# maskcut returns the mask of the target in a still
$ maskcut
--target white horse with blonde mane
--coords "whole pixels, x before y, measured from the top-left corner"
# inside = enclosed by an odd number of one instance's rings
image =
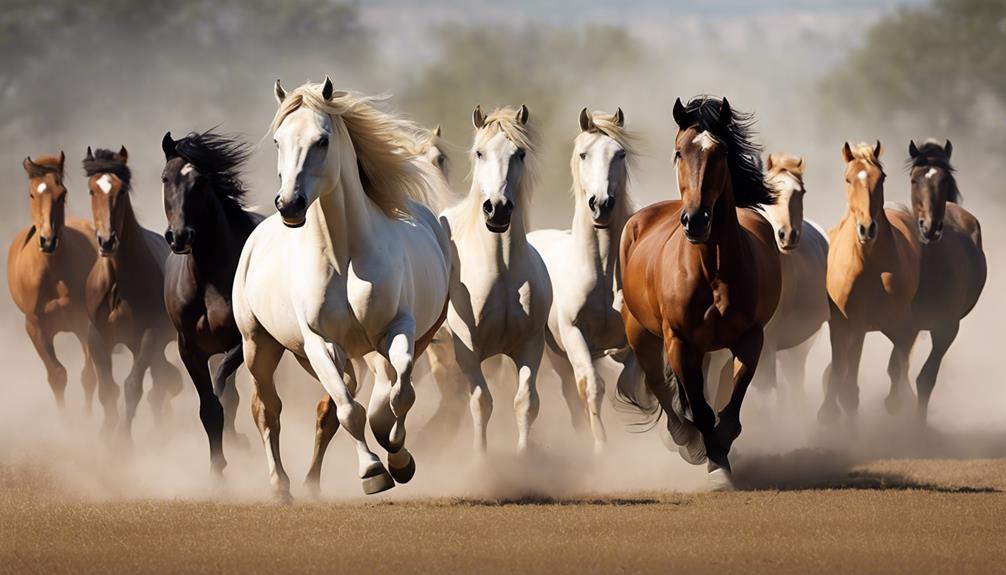
[[[265,443],[271,482],[278,497],[289,499],[289,479],[281,463],[279,438],[281,402],[272,377],[282,354],[289,349],[307,370],[315,375],[334,401],[338,423],[346,428],[356,443],[360,476],[365,493],[376,493],[412,479],[416,463],[405,446],[405,418],[415,399],[411,379],[414,357],[421,353],[441,324],[445,315],[450,273],[447,237],[433,213],[414,199],[442,196],[445,192],[442,178],[429,166],[408,153],[405,142],[416,128],[410,123],[375,109],[370,99],[335,90],[327,77],[324,84],[306,84],[287,94],[277,82],[276,95],[280,105],[271,127],[277,147],[280,188],[275,200],[279,213],[267,219],[252,233],[242,252],[234,284],[234,314],[243,338],[245,360],[257,391],[252,411]],[[363,357],[376,380],[368,410],[355,401],[349,360]],[[368,446],[364,433],[368,413],[373,434],[388,453],[388,470]]]
[[[477,106],[472,115],[476,131],[472,153],[473,169],[472,184],[468,196],[455,206],[442,212],[441,222],[449,234],[453,252],[449,307],[446,325],[451,341],[438,342],[430,347],[431,363],[450,367],[446,375],[437,378],[445,402],[455,402],[464,382],[468,383],[469,403],[474,425],[474,446],[479,454],[486,451],[486,430],[492,409],[492,398],[481,365],[484,360],[502,354],[511,358],[517,369],[518,379],[514,406],[517,423],[519,452],[527,449],[530,428],[538,413],[539,403],[536,380],[543,353],[546,324],[552,300],[552,290],[547,270],[539,254],[528,242],[526,236],[527,216],[535,170],[533,139],[527,124],[529,115],[527,107],[518,109],[500,108],[486,117]]]
[[[826,287],[828,246],[827,234],[815,223],[803,217],[803,201],[806,191],[803,180],[804,162],[801,157],[789,154],[768,154],[765,173],[766,183],[778,193],[776,204],[764,206],[766,217],[773,227],[781,262],[782,290],[776,312],[765,328],[759,368],[751,385],[768,390],[775,387],[779,399],[788,403],[787,407],[798,409],[802,407],[807,356],[821,327],[831,317]],[[732,387],[732,362],[727,361],[720,373],[717,405],[725,405]],[[783,373],[784,385],[776,383],[779,367]]]
[[[548,356],[562,383],[562,389],[575,427],[581,428],[587,416],[596,451],[600,451],[607,440],[601,417],[601,409],[605,394],[605,384],[594,363],[603,357],[610,356],[623,366],[619,379],[635,379],[642,384],[642,374],[628,345],[621,315],[621,277],[618,265],[618,251],[623,227],[635,209],[627,188],[632,139],[624,127],[624,116],[621,109],[610,115],[598,112],[590,113],[584,107],[579,116],[580,132],[576,138],[570,164],[573,178],[574,211],[571,230],[542,229],[529,234],[528,239],[540,252],[548,268],[554,291],[563,296],[556,299],[549,316]],[[625,380],[619,387],[634,384]]]

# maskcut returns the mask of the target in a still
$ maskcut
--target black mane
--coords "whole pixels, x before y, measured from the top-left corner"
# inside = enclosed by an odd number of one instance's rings
[[[195,166],[197,170],[208,178],[214,191],[222,198],[227,199],[241,208],[245,207],[246,190],[241,179],[241,170],[251,154],[251,148],[236,136],[218,134],[211,130],[200,133],[194,132],[175,142],[174,153]]]
[[[949,190],[947,200],[960,205],[962,198],[954,174],[956,170],[950,163],[950,158],[943,146],[936,142],[932,141],[927,141],[918,147],[918,154],[908,159],[908,165],[909,169],[917,167],[934,167],[944,169],[947,175]]]
[[[760,159],[762,148],[751,140],[754,115],[733,109],[730,122],[725,125],[720,121],[721,98],[707,95],[701,95],[690,99],[685,108],[688,116],[694,120],[695,127],[701,131],[707,131],[727,147],[727,161],[732,182],[734,196],[737,207],[756,207],[760,205],[770,205],[776,203],[776,193],[766,185]]]
[[[131,170],[126,164],[125,160],[117,153],[107,149],[99,148],[94,152],[92,157],[86,158],[83,162],[83,167],[87,176],[90,177],[100,174],[109,173],[115,175],[122,183],[123,188],[127,190],[131,189]]]

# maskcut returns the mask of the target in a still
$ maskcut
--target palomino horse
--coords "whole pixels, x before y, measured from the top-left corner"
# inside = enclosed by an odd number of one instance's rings
[[[679,128],[675,144],[675,161],[681,200],[661,202],[640,210],[626,224],[621,243],[624,306],[622,310],[628,339],[644,371],[647,385],[668,417],[667,429],[683,456],[694,464],[708,458],[709,480],[715,488],[731,488],[729,449],[741,430],[740,412],[745,393],[758,364],[764,338],[763,332],[779,301],[781,285],[779,256],[771,226],[753,206],[774,203],[774,195],[766,186],[758,161],[758,150],[749,140],[750,115],[732,111],[727,100],[700,95],[684,106],[677,100],[672,113]],[[734,385],[729,402],[719,413],[719,423],[704,396],[703,363],[707,352],[727,348],[734,356]],[[642,405],[634,387],[618,391],[636,406]],[[685,407],[690,407],[692,421],[684,420]]]
[[[816,224],[803,218],[803,199],[806,192],[803,181],[804,162],[802,158],[788,154],[768,154],[766,166],[766,184],[778,193],[777,203],[764,207],[766,217],[773,227],[780,254],[782,289],[779,304],[771,321],[766,325],[759,368],[752,384],[757,388],[769,389],[776,387],[779,399],[789,402],[788,408],[799,409],[803,399],[807,356],[823,323],[829,319],[830,311],[826,289],[828,241],[824,231]],[[729,399],[732,380],[732,371],[727,361],[721,370],[717,407],[722,407]],[[777,386],[777,367],[782,369],[785,386]]]
[[[919,148],[912,141],[909,148],[911,171],[911,203],[922,239],[919,288],[911,307],[917,329],[930,331],[933,348],[917,379],[918,413],[921,423],[926,421],[929,400],[935,384],[942,359],[958,333],[960,320],[973,309],[985,285],[987,270],[979,222],[973,215],[960,206],[960,196],[950,161],[952,147],[949,141],[942,147],[934,141],[927,141]]]
[[[71,332],[76,336],[84,350],[84,363],[81,379],[85,395],[85,408],[90,411],[96,386],[96,380],[88,341],[90,325],[84,300],[84,290],[88,274],[96,258],[93,227],[89,221],[73,218],[65,220],[66,190],[63,182],[65,157],[62,151],[58,157],[45,156],[35,159],[25,158],[23,165],[29,179],[28,191],[33,223],[19,232],[9,248],[7,263],[7,279],[12,299],[25,316],[25,328],[46,370],[49,384],[59,407],[63,408],[67,374],[65,368],[56,356],[53,340],[58,332]],[[115,401],[106,405],[106,424],[117,419]]]
[[[245,189],[240,179],[240,170],[251,152],[244,142],[209,132],[191,134],[175,141],[168,131],[161,140],[166,163],[162,173],[163,201],[168,224],[165,237],[173,253],[168,256],[165,272],[164,298],[168,313],[177,332],[179,352],[199,396],[201,421],[209,439],[212,468],[219,473],[227,465],[221,448],[225,426],[230,437],[235,437],[234,422],[238,399],[232,376],[243,361],[240,333],[234,321],[231,305],[233,279],[242,248],[249,235],[262,218],[244,208]],[[208,366],[209,357],[223,353],[223,358],[211,378]]]
[[[127,151],[123,146],[118,153],[99,148],[93,155],[89,147],[83,164],[88,180],[99,255],[87,279],[86,298],[88,313],[96,333],[91,344],[99,386],[106,389],[115,387],[112,369],[112,348],[120,344],[128,348],[133,356],[132,367],[124,383],[126,415],[122,432],[129,437],[137,406],[143,394],[143,379],[149,367],[153,381],[150,400],[156,418],[162,415],[168,399],[181,392],[182,382],[179,370],[165,358],[164,349],[174,338],[175,334],[165,309],[164,294],[164,265],[169,249],[163,237],[142,227],[137,221],[131,203],[131,172],[127,164]]]
[[[246,242],[236,273],[233,296],[235,318],[243,338],[245,359],[257,392],[252,408],[267,451],[271,482],[278,497],[289,499],[289,480],[281,462],[279,444],[281,402],[272,377],[282,354],[289,349],[320,381],[335,403],[337,419],[356,442],[360,476],[365,493],[376,493],[412,479],[416,463],[405,446],[405,418],[415,399],[411,380],[414,358],[424,350],[446,314],[449,274],[449,248],[446,235],[431,211],[411,198],[443,195],[443,179],[408,153],[404,143],[414,129],[411,123],[377,110],[367,98],[335,90],[329,78],[322,84],[305,84],[288,95],[277,82],[276,95],[280,105],[272,124],[281,185],[275,201],[279,213],[259,225]],[[355,380],[346,378],[350,359],[364,357],[376,380],[368,411],[354,400]],[[377,441],[388,451],[388,471],[368,446],[364,433],[367,412]]]
[[[624,366],[619,378],[634,377],[637,382],[641,376],[633,353],[610,353],[627,347],[620,310],[622,302],[621,279],[618,268],[618,248],[624,224],[635,209],[627,188],[629,164],[632,158],[632,136],[624,129],[624,117],[620,108],[615,114],[589,113],[585,107],[579,115],[580,134],[575,138],[571,166],[573,181],[574,212],[571,230],[538,230],[528,235],[528,240],[541,254],[548,268],[555,293],[563,295],[556,299],[549,315],[547,342],[550,361],[562,381],[562,387],[575,427],[582,427],[586,413],[593,434],[595,450],[601,451],[607,438],[601,417],[601,408],[604,398],[604,381],[595,368],[594,361],[608,354]]]
[[[827,276],[827,289],[831,305],[830,331],[832,352],[831,363],[825,374],[825,399],[819,411],[819,420],[834,421],[839,415],[839,404],[850,415],[855,415],[859,405],[858,373],[865,333],[880,330],[894,345],[888,368],[892,388],[886,402],[889,409],[895,409],[908,385],[909,354],[918,333],[913,322],[912,304],[919,286],[920,268],[920,241],[914,230],[913,216],[907,208],[898,204],[884,205],[884,182],[886,178],[879,158],[883,150],[879,141],[874,146],[860,144],[853,148],[846,142],[841,150],[845,165],[845,187],[848,204],[847,211],[837,227],[830,231]]]
[[[484,360],[501,354],[510,357],[517,367],[518,381],[514,403],[518,432],[517,450],[526,451],[530,427],[536,418],[539,406],[536,379],[543,353],[546,325],[552,300],[552,290],[545,264],[526,236],[527,216],[535,170],[533,137],[528,125],[529,110],[522,105],[518,111],[504,106],[485,117],[479,106],[474,111],[473,179],[468,196],[455,206],[443,212],[440,220],[450,235],[453,257],[447,325],[453,344],[438,345],[430,350],[436,361],[457,366],[446,382],[438,380],[445,398],[458,397],[459,373],[468,384],[474,428],[474,447],[480,455],[486,451],[486,430],[492,410],[492,399],[481,365]]]

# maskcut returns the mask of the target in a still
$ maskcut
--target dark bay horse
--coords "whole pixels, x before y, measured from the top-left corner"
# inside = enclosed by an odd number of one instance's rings
[[[90,324],[85,304],[84,291],[88,274],[97,256],[93,227],[88,220],[65,217],[67,190],[63,182],[65,157],[62,152],[58,155],[24,159],[23,166],[29,178],[28,193],[33,223],[19,232],[9,248],[7,262],[7,280],[12,299],[25,316],[26,330],[47,372],[48,382],[59,407],[63,408],[67,374],[65,368],[56,356],[53,340],[57,333],[70,332],[76,336],[84,350],[84,364],[81,379],[85,395],[85,408],[90,411],[96,386],[96,381],[88,341]],[[113,396],[111,405],[106,405],[105,416],[114,422],[117,418]]]
[[[986,282],[987,264],[982,245],[981,229],[978,220],[960,205],[960,195],[951,162],[952,144],[948,139],[943,147],[935,141],[928,141],[919,146],[910,142],[911,205],[922,239],[919,286],[911,307],[916,329],[930,331],[933,348],[917,379],[919,422],[925,423],[930,399],[943,358],[958,333],[960,320],[970,312],[976,304]]]
[[[124,345],[132,354],[133,364],[124,384],[126,414],[122,431],[129,438],[137,406],[143,394],[143,379],[149,367],[153,381],[150,400],[156,418],[162,414],[168,399],[180,393],[182,386],[180,372],[165,358],[164,349],[176,336],[163,304],[164,264],[169,251],[163,237],[139,225],[131,204],[131,172],[127,164],[127,151],[123,146],[118,153],[102,148],[93,153],[89,147],[83,164],[90,190],[92,212],[100,256],[92,268],[87,280],[86,297],[88,313],[96,332],[91,344],[99,385],[104,388],[115,386],[112,370],[111,351],[117,345]]]
[[[772,226],[755,207],[775,202],[774,194],[766,186],[758,159],[759,150],[750,140],[751,116],[732,110],[727,100],[699,95],[685,106],[677,99],[672,113],[679,128],[675,143],[675,160],[681,200],[659,202],[637,212],[626,224],[620,245],[624,303],[622,310],[628,340],[645,372],[647,387],[660,402],[653,415],[667,414],[667,429],[685,459],[695,464],[708,460],[709,479],[714,488],[732,488],[728,453],[740,430],[740,408],[755,371],[763,345],[763,331],[778,305],[781,287],[780,263]],[[703,363],[708,352],[728,348],[734,356],[733,390],[718,419],[704,396]],[[646,402],[632,389],[619,389],[620,396],[642,409]],[[684,419],[690,406],[691,421]]]
[[[162,176],[164,208],[168,223],[165,237],[172,252],[167,259],[164,288],[164,301],[177,333],[180,354],[200,398],[200,418],[209,439],[212,468],[219,473],[226,465],[221,445],[224,429],[234,438],[234,419],[239,399],[231,377],[243,361],[241,336],[235,324],[231,304],[233,278],[241,251],[250,233],[262,218],[244,208],[245,189],[240,179],[240,171],[250,153],[249,147],[238,139],[206,131],[174,140],[169,132],[164,135],[162,146],[166,161]],[[208,366],[209,357],[223,353],[223,358],[211,378]]]

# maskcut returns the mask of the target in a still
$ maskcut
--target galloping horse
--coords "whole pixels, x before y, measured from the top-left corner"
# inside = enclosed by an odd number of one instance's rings
[[[100,389],[115,389],[111,352],[119,343],[130,349],[134,362],[124,384],[126,414],[122,431],[129,438],[137,406],[143,394],[143,379],[149,367],[153,381],[150,400],[156,418],[162,415],[168,399],[180,393],[182,386],[181,373],[165,358],[164,349],[174,338],[175,334],[165,309],[164,294],[164,265],[169,249],[163,237],[142,227],[137,221],[131,203],[131,172],[127,164],[127,151],[123,146],[117,154],[102,148],[93,153],[89,147],[83,164],[89,185],[92,211],[100,256],[94,264],[87,279],[86,298],[88,314],[96,330],[91,345]]]
[[[164,209],[168,222],[165,238],[173,253],[168,256],[165,273],[164,298],[168,313],[177,331],[179,352],[200,399],[200,418],[209,440],[212,468],[219,474],[227,464],[221,447],[225,426],[230,437],[235,437],[234,422],[238,399],[232,376],[243,361],[240,333],[235,323],[231,306],[231,296],[234,274],[245,241],[262,217],[243,208],[245,189],[240,179],[240,171],[251,150],[241,141],[209,132],[194,133],[175,141],[168,131],[161,140],[166,162],[162,175]],[[214,354],[224,355],[211,380],[207,362]]]
[[[839,415],[839,404],[849,415],[856,415],[859,403],[858,373],[865,333],[880,330],[894,345],[888,367],[892,388],[885,405],[893,411],[908,387],[909,355],[917,335],[913,320],[912,305],[919,285],[920,269],[920,241],[914,230],[913,215],[901,204],[884,204],[884,184],[886,177],[879,159],[883,149],[879,141],[874,145],[860,144],[853,148],[846,142],[841,150],[845,164],[845,185],[848,208],[838,226],[830,231],[827,276],[827,289],[831,306],[830,330],[832,353],[831,363],[825,374],[825,399],[819,411],[819,420],[834,421]]]
[[[279,498],[289,499],[289,479],[281,463],[279,444],[281,402],[272,377],[282,354],[289,349],[319,380],[334,401],[337,420],[350,432],[356,444],[360,476],[365,493],[376,493],[412,479],[416,462],[405,446],[405,418],[415,399],[411,380],[414,358],[421,354],[445,317],[449,277],[449,248],[446,235],[431,211],[413,199],[444,194],[443,179],[407,152],[404,142],[414,130],[413,124],[375,109],[371,99],[336,90],[328,77],[323,84],[306,84],[288,94],[276,83],[279,108],[272,123],[281,185],[275,201],[279,213],[268,218],[249,237],[238,264],[233,291],[234,315],[243,339],[245,359],[257,392],[251,409],[267,449],[271,483]],[[349,359],[364,357],[376,380],[368,411],[354,400],[355,384]],[[368,446],[364,433],[367,412],[377,441],[388,451],[388,471]]]
[[[772,227],[754,207],[775,202],[774,194],[767,188],[758,162],[758,149],[748,140],[752,116],[731,110],[728,100],[699,95],[685,106],[677,99],[672,113],[679,128],[675,143],[675,161],[681,200],[664,201],[640,210],[626,223],[620,249],[624,303],[622,310],[628,340],[645,372],[647,387],[653,392],[667,418],[667,430],[686,460],[697,465],[707,458],[710,483],[717,488],[732,488],[728,456],[731,445],[741,431],[740,410],[748,386],[754,376],[762,348],[764,328],[773,315],[780,297],[781,283],[779,258]],[[704,397],[703,364],[707,352],[727,348],[734,356],[734,385],[730,399],[717,418]],[[634,387],[619,390],[620,395],[638,407],[643,405]],[[685,407],[690,407],[692,422],[684,419]]]
[[[952,146],[949,140],[942,147],[934,141],[928,141],[918,148],[913,141],[909,146],[911,173],[911,204],[922,238],[919,288],[911,306],[916,329],[930,331],[933,345],[930,354],[917,379],[919,421],[925,424],[929,402],[943,357],[956,337],[961,319],[973,309],[984,287],[987,274],[987,265],[982,246],[981,230],[978,220],[960,205],[960,195],[950,161]]]
[[[446,325],[451,333],[452,345],[438,345],[431,349],[431,355],[443,364],[456,364],[458,373],[468,382],[476,452],[483,454],[486,449],[486,430],[492,410],[492,398],[481,365],[484,360],[501,354],[510,357],[516,365],[518,377],[514,406],[517,422],[519,451],[527,450],[529,429],[537,415],[539,404],[536,381],[544,347],[545,330],[552,299],[551,285],[545,263],[526,237],[527,215],[535,172],[533,136],[528,125],[529,113],[525,105],[516,110],[504,106],[485,117],[478,105],[473,111],[473,123],[476,130],[472,151],[473,177],[468,197],[442,213],[441,221],[450,236],[453,258],[450,288],[450,302]],[[459,381],[438,381],[444,397],[457,396]]]
[[[595,360],[608,354],[624,366],[619,378],[641,378],[635,357],[631,352],[613,353],[627,347],[620,309],[622,303],[621,280],[618,268],[618,249],[623,227],[635,209],[627,188],[633,137],[624,129],[624,116],[620,108],[614,114],[590,113],[584,107],[579,116],[580,132],[576,138],[570,164],[573,178],[574,213],[571,230],[538,230],[528,235],[528,240],[541,254],[548,268],[555,293],[563,295],[555,300],[550,312],[546,339],[549,359],[560,377],[563,390],[575,427],[582,427],[585,413],[589,418],[595,449],[600,451],[607,439],[601,417],[601,408],[604,398],[604,382],[594,365]]]
[[[85,409],[90,412],[97,383],[88,342],[90,325],[84,300],[84,290],[88,274],[97,256],[93,227],[89,221],[73,218],[66,220],[65,213],[67,190],[63,182],[65,157],[62,151],[58,157],[45,156],[35,159],[25,158],[22,164],[29,178],[28,192],[33,223],[19,232],[9,248],[7,262],[7,280],[12,299],[25,316],[25,328],[46,370],[49,384],[58,405],[62,410],[67,379],[66,369],[56,357],[53,339],[58,332],[71,332],[76,336],[84,351],[84,363],[81,379],[85,395]],[[114,401],[109,408],[106,404],[106,424],[117,419]]]
[[[763,348],[753,386],[766,389],[776,388],[779,399],[789,402],[788,408],[799,409],[803,399],[807,356],[823,323],[829,319],[830,311],[826,289],[828,241],[824,231],[816,224],[803,218],[803,199],[806,191],[803,181],[804,162],[802,158],[789,154],[769,154],[766,163],[766,184],[778,193],[777,203],[764,207],[766,217],[773,227],[780,256],[782,287],[779,303],[771,321],[765,327]],[[732,372],[728,361],[721,370],[716,407],[725,406],[732,388]],[[777,386],[777,367],[782,369],[786,386]]]

